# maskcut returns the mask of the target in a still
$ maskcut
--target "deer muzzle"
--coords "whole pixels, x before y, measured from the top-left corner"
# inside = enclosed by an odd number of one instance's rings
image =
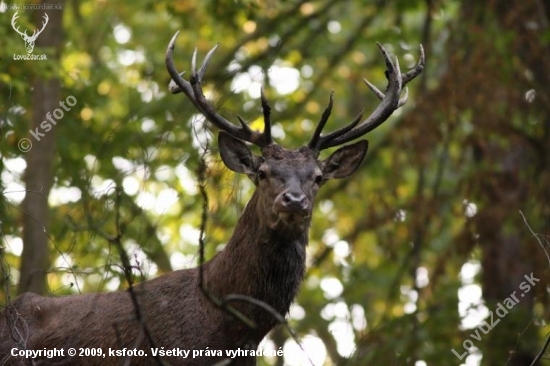
[[[308,200],[305,194],[301,192],[292,191],[282,193],[279,197],[280,203],[282,211],[299,212],[303,211],[307,211],[309,205]]]
[[[274,211],[278,218],[288,224],[301,224],[305,219],[309,217],[310,209],[310,202],[306,195],[300,190],[287,190],[279,195],[275,200]]]

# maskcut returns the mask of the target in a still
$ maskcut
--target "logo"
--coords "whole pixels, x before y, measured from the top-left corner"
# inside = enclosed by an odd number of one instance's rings
[[[25,47],[28,54],[32,53],[35,45],[35,41],[45,28],[48,23],[49,18],[47,14],[44,12],[42,27],[40,30],[35,30],[31,36],[27,35],[27,30],[21,32],[18,25],[16,25],[16,21],[19,16],[17,10],[12,18],[11,24],[14,30],[19,34],[20,34],[25,43]],[[13,58],[15,59],[16,54]]]

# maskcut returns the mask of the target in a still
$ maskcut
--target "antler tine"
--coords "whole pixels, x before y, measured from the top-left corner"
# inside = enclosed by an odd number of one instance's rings
[[[333,102],[334,90],[332,90],[329,97],[329,102],[325,110],[322,115],[320,120],[317,125],[313,135],[309,143],[308,142],[308,147],[312,148],[312,149],[316,150],[321,137],[321,133],[323,129],[331,114],[333,106]]]
[[[332,108],[333,108],[333,104],[334,90],[332,90],[329,97],[329,102],[325,110],[322,115],[320,120],[317,125],[313,135],[309,143],[308,142],[308,147],[312,148],[312,149],[316,150],[321,137],[321,133],[323,129],[331,114]]]
[[[252,143],[262,148],[272,143],[269,120],[266,121],[266,130],[262,133],[251,130],[240,117],[238,118],[241,125],[239,126],[232,123],[220,115],[215,110],[205,97],[202,90],[202,80],[211,59],[219,44],[213,47],[206,55],[198,71],[196,69],[196,61],[197,49],[194,50],[191,62],[191,72],[190,81],[186,81],[182,76],[184,73],[178,73],[173,60],[173,51],[175,47],[175,42],[179,33],[177,31],[169,43],[166,54],[165,63],[172,80],[169,84],[169,90],[175,94],[183,91],[186,96],[205,117],[209,121],[221,130],[226,132],[235,138]],[[267,106],[267,115],[269,119],[269,106],[266,101],[262,100],[262,105],[264,109],[264,117],[266,112],[265,106]]]
[[[377,44],[385,60],[387,68],[386,75],[388,79],[388,84],[385,94],[376,87],[365,79],[363,80],[366,84],[381,101],[372,114],[364,120],[360,122],[361,118],[361,114],[349,125],[323,136],[318,137],[315,146],[308,145],[318,151],[331,147],[340,145],[360,137],[376,128],[388,119],[394,111],[406,103],[408,98],[408,90],[406,87],[402,98],[401,96],[402,90],[405,85],[421,73],[425,65],[425,59],[424,50],[420,44],[420,56],[417,65],[411,70],[404,74],[401,74],[398,60],[392,61],[387,51],[378,41]]]
[[[19,34],[23,36],[23,35],[27,36],[26,31],[26,29],[24,33],[19,30],[19,26],[16,26],[16,21],[19,17],[18,12],[17,10],[12,17],[12,21],[11,24],[13,29]]]
[[[397,108],[398,108],[404,105],[408,100],[408,88],[405,88],[404,91],[404,96],[400,98],[398,104]]]
[[[195,47],[193,53],[191,63],[191,70],[192,74],[191,78],[193,78],[197,77],[198,79],[198,76],[196,72],[196,63],[197,51],[197,47]],[[191,79],[191,84],[193,84],[193,80]]]
[[[165,64],[168,72],[171,77],[171,80],[169,84],[169,89],[172,94],[176,94],[182,92],[184,92],[197,108],[200,109],[195,103],[194,98],[192,98],[192,89],[190,83],[181,77],[186,73],[184,72],[178,73],[173,60],[173,51],[175,47],[175,42],[179,34],[179,30],[172,38],[168,45],[166,54],[165,59]]]
[[[347,133],[357,126],[361,120],[363,115],[364,110],[361,110],[360,112],[351,123],[337,130],[333,131],[328,134],[321,137],[318,142],[316,146],[309,146],[318,151],[328,148],[323,146],[327,143],[324,141],[330,141],[339,137]],[[331,146],[336,146],[335,144]]]
[[[370,90],[374,92],[381,101],[384,97],[384,93],[382,92],[375,86],[371,83],[365,78],[363,78],[364,83],[368,86]]]
[[[425,53],[422,45],[420,43],[419,50],[419,60],[416,66],[412,69],[403,75],[403,84],[401,85],[405,86],[409,81],[413,79],[421,73],[425,66]]]
[[[40,33],[42,32],[48,23],[49,19],[49,17],[45,12],[43,16],[44,20],[42,23],[42,26],[43,24],[41,31],[40,29]]]
[[[45,21],[42,22],[42,27],[40,30],[36,29],[34,30],[32,35],[30,38],[34,40],[40,35],[45,28],[48,23],[49,19],[48,15],[45,13],[43,17]]]
[[[271,118],[270,114],[271,112],[271,108],[266,98],[262,87],[261,89],[261,101],[262,109],[264,117],[264,142],[267,146],[268,145],[272,143],[271,128]]]
[[[383,93],[366,79],[363,79],[364,83],[375,93],[381,101],[384,97],[384,93]],[[404,88],[404,96],[399,99],[398,105],[397,109],[403,105],[407,102],[408,98],[408,88]]]
[[[217,43],[207,54],[204,59],[199,70],[199,77],[201,80],[204,75],[212,57],[215,52],[218,48],[219,47],[219,43]],[[195,47],[195,51],[196,53],[196,49]]]

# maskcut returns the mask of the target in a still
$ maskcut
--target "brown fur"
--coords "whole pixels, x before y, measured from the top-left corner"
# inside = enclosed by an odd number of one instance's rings
[[[225,163],[232,169],[249,175],[258,187],[239,220],[226,248],[204,265],[205,288],[219,299],[231,294],[237,294],[260,300],[274,308],[280,314],[285,315],[297,293],[305,271],[305,252],[313,203],[317,190],[323,181],[332,177],[339,178],[349,175],[357,168],[366,151],[366,143],[360,143],[340,149],[331,156],[326,163],[317,160],[314,152],[306,148],[291,151],[275,146],[264,148],[263,158],[253,157],[244,144],[236,140],[224,138],[220,145]],[[10,355],[13,348],[34,350],[64,348],[65,357],[35,359],[33,364],[78,365],[155,365],[151,350],[151,345],[144,334],[142,325],[136,319],[135,307],[127,290],[112,293],[88,294],[55,298],[26,293],[14,300],[0,315],[0,365],[26,365],[31,360]],[[255,323],[257,329],[251,329],[226,312],[215,307],[198,288],[199,274],[198,268],[173,272],[135,286],[144,322],[149,329],[156,346],[167,350],[177,348],[185,350],[223,350],[223,356],[191,358],[169,357],[162,358],[173,365],[211,365],[227,358],[225,351],[239,348],[255,350],[262,339],[277,323],[274,317],[266,311],[246,301],[234,302],[230,304]],[[107,356],[110,349],[143,349],[149,357],[67,357],[67,350],[72,347],[78,351],[82,348],[100,348]],[[301,199],[299,210],[285,202],[284,194],[290,192]],[[255,357],[236,357],[231,365],[255,365]]]
[[[35,349],[101,347],[106,354],[109,348],[117,349],[138,347],[148,351],[150,346],[146,340],[141,326],[135,319],[134,306],[127,291],[110,293],[77,295],[57,298],[50,298],[28,293],[19,297],[9,306],[0,323],[0,350],[2,358],[9,356],[12,347]],[[258,331],[251,330],[211,304],[198,289],[198,268],[187,270],[180,270],[140,284],[135,287],[144,319],[158,347],[205,350],[232,349],[237,347],[254,349],[264,336],[276,323],[272,316],[250,305],[235,303],[234,307],[241,311],[258,325]],[[262,231],[253,212],[258,198],[256,194],[249,204],[236,229],[238,239],[230,241],[225,249],[205,265],[204,272],[207,289],[220,298],[229,294],[243,294],[266,302],[282,314],[286,313],[297,291],[304,272],[305,250],[305,235],[280,237],[272,232]],[[66,358],[50,360],[57,363],[89,365],[111,365],[122,364],[122,359],[110,358],[85,357],[76,359]],[[170,357],[168,361],[173,365],[211,365],[220,359],[214,358],[181,359]],[[153,363],[152,358],[134,357],[131,365],[145,365]],[[21,358],[10,358],[3,364],[10,365],[25,364]],[[10,331],[15,326],[22,334],[21,339]],[[260,230],[248,230],[248,224],[253,224]],[[239,364],[255,364],[241,360]],[[19,346],[12,338],[21,341]]]

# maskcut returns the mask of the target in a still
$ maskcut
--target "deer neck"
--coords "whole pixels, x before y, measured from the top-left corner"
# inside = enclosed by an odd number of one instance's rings
[[[223,251],[206,264],[204,268],[207,289],[220,298],[232,294],[244,295],[265,302],[284,316],[297,293],[305,272],[305,248],[307,244],[309,221],[303,230],[279,230],[271,229],[267,223],[257,191],[255,192],[245,209],[236,226],[233,234]],[[239,310],[256,322],[261,322],[261,319],[270,318],[264,311],[255,306],[242,305]]]

